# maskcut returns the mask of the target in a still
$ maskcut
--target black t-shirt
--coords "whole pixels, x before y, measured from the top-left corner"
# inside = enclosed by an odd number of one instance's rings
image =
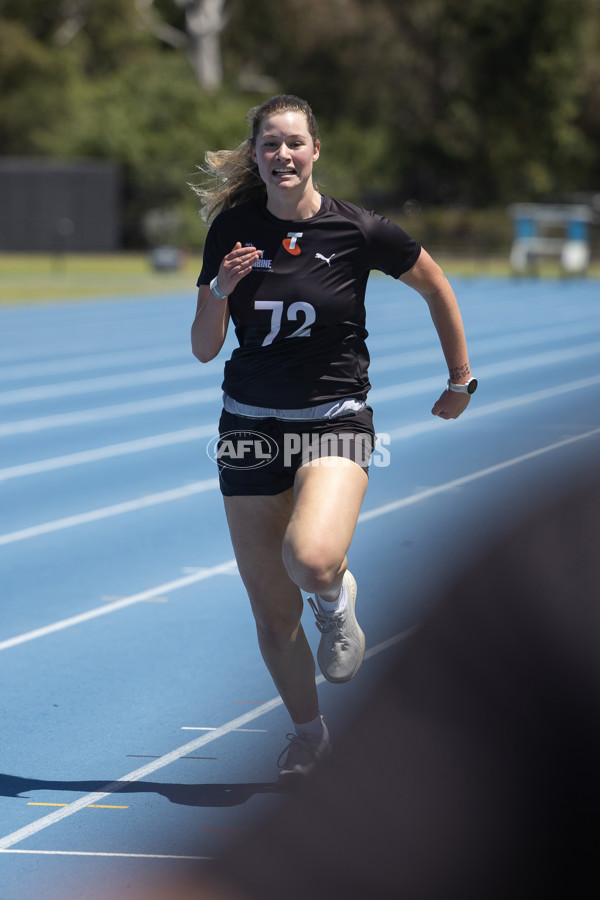
[[[388,219],[346,202],[324,196],[320,211],[312,218],[299,221],[281,220],[269,213],[264,202],[249,202],[225,211],[217,216],[207,236],[198,286],[208,284],[217,273],[222,259],[238,241],[263,251],[252,272],[238,284],[228,301],[239,344],[226,364],[223,388],[236,401],[263,407],[302,408],[342,397],[365,398],[369,389],[365,318],[365,293],[370,270],[376,269],[397,278],[412,267],[420,254],[420,245]]]

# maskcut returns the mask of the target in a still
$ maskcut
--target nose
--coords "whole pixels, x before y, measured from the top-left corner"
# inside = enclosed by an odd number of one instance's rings
[[[289,158],[289,151],[285,143],[282,143],[278,151],[277,155],[279,159],[284,159]]]

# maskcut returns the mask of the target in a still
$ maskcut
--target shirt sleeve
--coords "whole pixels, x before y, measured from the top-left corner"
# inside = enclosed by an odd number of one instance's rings
[[[208,285],[217,274],[222,260],[225,254],[219,245],[218,235],[219,233],[218,219],[211,226],[207,235],[203,252],[203,262],[200,274],[196,284],[198,288],[202,285]]]
[[[371,267],[395,278],[399,278],[413,266],[419,257],[421,250],[420,244],[406,233],[401,227],[392,222],[387,218],[373,212],[365,212],[362,223],[363,233],[367,242],[371,263]]]

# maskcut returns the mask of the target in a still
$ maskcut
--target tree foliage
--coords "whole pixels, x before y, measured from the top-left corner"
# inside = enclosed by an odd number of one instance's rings
[[[235,144],[246,135],[246,110],[276,91],[296,93],[310,100],[320,121],[323,143],[317,178],[322,189],[361,202],[401,205],[411,198],[421,204],[504,204],[516,199],[553,198],[569,192],[599,190],[600,164],[596,148],[600,137],[600,0],[421,0],[417,3],[399,0],[228,0],[220,40],[225,81],[213,90],[200,87],[183,43],[161,39],[161,35],[183,33],[191,16],[181,0],[25,0],[0,0],[0,148],[4,155],[96,156],[115,161],[122,171],[124,198],[124,240],[130,245],[144,240],[143,222],[162,209],[165,223],[179,221],[180,232],[172,238],[194,240],[201,236],[189,187],[206,150]],[[156,18],[150,28],[148,11]]]

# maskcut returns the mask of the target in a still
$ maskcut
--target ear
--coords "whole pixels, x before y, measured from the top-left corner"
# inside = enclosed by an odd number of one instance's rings
[[[320,153],[320,142],[321,141],[317,140],[314,145],[313,160],[313,162],[315,162],[319,159]]]
[[[252,143],[250,143],[250,155],[253,162],[256,163],[258,162],[257,157],[255,150],[255,149]]]

